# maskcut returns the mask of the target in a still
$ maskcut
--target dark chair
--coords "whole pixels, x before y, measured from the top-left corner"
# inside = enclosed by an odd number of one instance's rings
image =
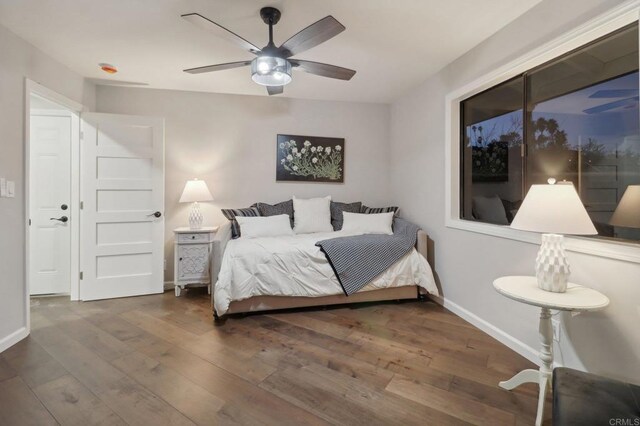
[[[591,425],[614,426],[631,426],[640,425],[640,386],[635,385],[567,368],[556,368],[553,372],[553,425],[562,426],[573,425],[587,426]]]

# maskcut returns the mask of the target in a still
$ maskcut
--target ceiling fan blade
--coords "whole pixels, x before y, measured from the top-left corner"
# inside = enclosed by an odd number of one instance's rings
[[[599,90],[588,97],[591,98],[621,98],[631,96],[637,96],[639,91],[636,89],[613,89],[609,90]]]
[[[187,69],[184,70],[184,72],[192,74],[197,74],[230,69],[237,68],[250,65],[252,61],[238,61],[240,62],[235,62],[219,64],[199,67]]]
[[[254,54],[258,54],[261,49],[245,39],[233,32],[220,25],[197,13],[189,13],[180,16],[184,19],[195,25],[216,35],[238,45],[242,48]]]
[[[270,96],[273,95],[282,94],[283,92],[284,86],[266,86],[268,93]]]
[[[343,25],[330,15],[305,28],[293,36],[280,46],[279,50],[285,58],[298,54],[314,47],[334,37],[346,29]]]
[[[327,64],[304,60],[289,60],[289,61],[295,69],[299,69],[308,73],[314,74],[325,77],[343,80],[350,80],[356,73],[356,71],[338,66]]]
[[[635,105],[638,101],[640,97],[633,97],[631,98],[623,99],[611,102],[594,107],[583,110],[584,114],[595,114],[605,112],[617,108],[631,106]]]

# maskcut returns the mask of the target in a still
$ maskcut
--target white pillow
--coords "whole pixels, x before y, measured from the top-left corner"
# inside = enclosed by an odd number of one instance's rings
[[[394,212],[369,214],[366,214],[343,212],[343,222],[342,231],[364,234],[385,234],[389,235],[393,234],[392,225],[393,224]]]
[[[293,231],[290,224],[290,217],[286,214],[281,215],[267,216],[247,217],[235,216],[240,228],[241,235],[240,238],[257,238],[266,237],[289,236],[293,235]]]
[[[297,234],[324,232],[332,232],[330,205],[331,197],[329,196],[323,198],[303,199],[299,199],[293,196],[294,216],[294,226],[293,230]]]

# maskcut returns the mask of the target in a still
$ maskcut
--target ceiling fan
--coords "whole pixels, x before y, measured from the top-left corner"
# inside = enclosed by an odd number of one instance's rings
[[[182,18],[237,45],[258,57],[249,60],[197,67],[183,70],[188,73],[195,74],[238,68],[251,65],[252,80],[258,84],[266,86],[269,95],[282,94],[284,86],[292,81],[292,69],[298,69],[313,74],[341,80],[350,80],[357,71],[337,66],[305,60],[293,59],[291,57],[314,47],[334,37],[346,29],[343,25],[330,15],[314,23],[300,31],[277,48],[273,42],[273,26],[277,24],[282,14],[278,9],[271,7],[265,7],[260,10],[261,19],[269,26],[269,40],[267,45],[261,49],[245,39],[220,25],[197,13],[183,14]]]

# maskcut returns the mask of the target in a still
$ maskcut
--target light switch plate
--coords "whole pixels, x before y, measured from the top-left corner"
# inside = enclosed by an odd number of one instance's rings
[[[0,197],[6,197],[7,190],[6,179],[4,178],[0,178]]]
[[[7,190],[7,195],[5,195],[9,198],[14,198],[15,196],[15,182],[13,181],[8,181],[6,182]]]

